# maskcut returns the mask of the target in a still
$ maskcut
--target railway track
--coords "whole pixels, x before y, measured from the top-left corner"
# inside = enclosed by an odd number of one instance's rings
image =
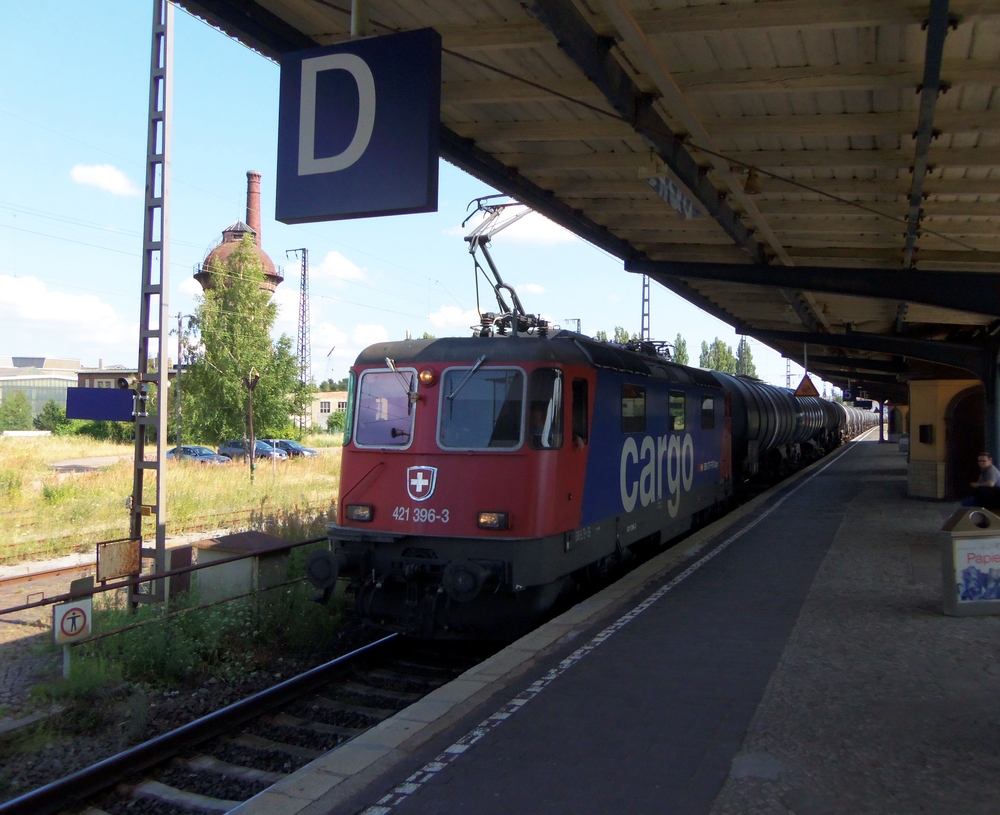
[[[1,805],[0,815],[47,815],[62,812],[85,812],[92,815],[225,813],[323,754],[352,739],[464,672],[488,655],[485,651],[420,645],[390,635],[307,672]]]

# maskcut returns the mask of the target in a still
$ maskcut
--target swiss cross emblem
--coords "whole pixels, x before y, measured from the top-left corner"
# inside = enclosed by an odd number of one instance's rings
[[[410,498],[416,501],[424,501],[431,497],[435,488],[438,468],[426,466],[415,466],[407,468],[407,491]]]

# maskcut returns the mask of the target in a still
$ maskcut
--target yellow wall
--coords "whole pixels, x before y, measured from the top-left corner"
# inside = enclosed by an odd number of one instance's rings
[[[938,499],[944,499],[945,483],[946,434],[945,413],[950,402],[956,395],[969,388],[980,384],[977,379],[964,380],[918,380],[909,382],[909,425],[910,441],[908,491],[911,496]],[[933,441],[929,444],[919,442],[919,427],[928,424],[933,426]]]

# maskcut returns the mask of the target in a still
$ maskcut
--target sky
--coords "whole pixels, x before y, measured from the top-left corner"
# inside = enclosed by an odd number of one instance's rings
[[[67,0],[37,0],[31,3],[0,3],[0,203],[0,356],[43,356],[134,366],[137,358],[144,173],[152,2],[108,0],[82,7]],[[178,8],[175,15],[170,226],[169,310],[174,315],[194,312],[200,288],[191,275],[226,226],[245,217],[246,171],[261,171],[263,247],[286,276],[275,295],[280,311],[274,331],[296,338],[300,263],[285,250],[308,247],[312,373],[315,381],[342,378],[365,345],[412,335],[466,336],[477,319],[474,275],[463,226],[471,200],[497,191],[441,160],[438,212],[290,226],[274,221],[279,66]],[[506,282],[515,287],[526,309],[566,328],[580,327],[588,336],[619,325],[636,334],[640,330],[642,278],[624,271],[622,262],[533,213],[495,237],[490,250]],[[696,365],[700,344],[718,337],[734,348],[740,339],[731,328],[655,283],[651,284],[651,338],[671,342],[680,332]],[[759,377],[774,384],[786,385],[786,360],[761,342],[749,340]],[[800,380],[804,369],[792,362],[792,387]],[[495,310],[495,302],[482,298],[482,310]]]

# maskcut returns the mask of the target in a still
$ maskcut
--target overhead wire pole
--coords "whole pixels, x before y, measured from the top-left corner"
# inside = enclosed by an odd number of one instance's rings
[[[308,385],[311,379],[310,328],[308,280],[308,248],[303,248],[286,250],[286,256],[301,254],[300,296],[298,326],[297,349],[299,361],[299,380],[303,388]],[[300,413],[300,428],[304,430],[306,426],[307,412]]]
[[[167,499],[165,462],[169,380],[166,354],[169,316],[169,210],[170,136],[172,104],[172,33],[174,9],[169,0],[154,0],[153,5],[144,213],[142,275],[136,408],[133,489],[130,504],[130,538],[139,540],[141,560],[153,560],[155,573],[166,571],[166,537]],[[164,581],[154,581],[146,594],[129,587],[129,608],[140,602],[163,601]],[[155,518],[155,547],[144,546],[142,531],[143,517]],[[156,453],[152,461],[145,461],[146,434],[149,426],[156,428]],[[148,470],[155,473],[155,496],[151,502],[144,500],[145,475]],[[148,391],[151,384],[156,386],[155,409],[151,417],[148,407]]]
[[[640,339],[644,342],[650,341],[650,289],[649,276],[644,274],[642,278],[642,305],[641,326]]]

